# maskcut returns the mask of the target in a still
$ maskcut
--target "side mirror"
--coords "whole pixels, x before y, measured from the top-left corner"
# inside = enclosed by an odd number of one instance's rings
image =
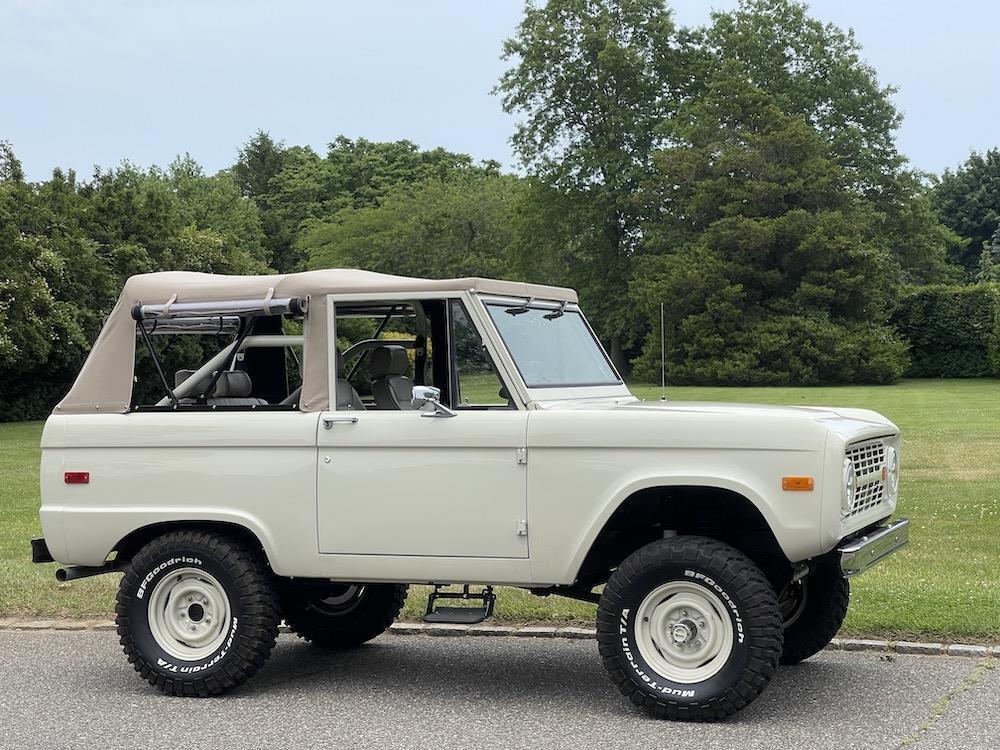
[[[415,385],[412,390],[411,408],[420,411],[422,417],[452,417],[457,416],[455,412],[441,404],[440,399],[441,392],[438,387]]]

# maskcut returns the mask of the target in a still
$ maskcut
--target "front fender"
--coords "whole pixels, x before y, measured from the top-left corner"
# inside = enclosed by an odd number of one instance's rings
[[[784,554],[792,561],[810,556],[808,552],[816,542],[815,536],[815,518],[812,524],[799,529],[789,529],[782,526],[775,510],[760,491],[745,483],[734,479],[716,476],[680,475],[652,475],[624,482],[618,486],[597,514],[590,518],[576,545],[576,553],[570,562],[574,580],[586,556],[611,517],[631,496],[644,490],[685,486],[726,490],[744,498],[756,508],[772,531]],[[819,509],[818,502],[815,509],[818,519]]]

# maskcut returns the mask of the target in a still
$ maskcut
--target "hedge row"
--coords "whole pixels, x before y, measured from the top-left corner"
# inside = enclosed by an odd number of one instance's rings
[[[1000,376],[1000,285],[980,284],[973,286],[951,286],[939,285],[922,287],[903,297],[893,319],[900,333],[910,344],[911,365],[905,376],[919,378],[943,377],[966,378]]]

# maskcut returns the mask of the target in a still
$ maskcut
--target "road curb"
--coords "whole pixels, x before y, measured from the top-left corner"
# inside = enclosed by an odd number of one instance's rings
[[[389,627],[389,633],[399,636],[451,637],[479,636],[582,639],[596,639],[596,629],[572,626],[554,627],[531,625],[522,626],[485,624],[481,625],[430,624],[415,622],[398,622]],[[1000,658],[1000,645],[926,643],[920,642],[869,639],[835,638],[826,648],[830,650],[881,653],[885,654],[951,656],[981,659],[987,657]],[[34,619],[26,618],[0,618],[0,631],[116,631],[114,621],[102,620]],[[287,627],[281,626],[281,632],[287,632]]]

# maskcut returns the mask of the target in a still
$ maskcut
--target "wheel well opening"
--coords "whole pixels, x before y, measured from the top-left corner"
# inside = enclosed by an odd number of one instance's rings
[[[267,556],[260,541],[254,533],[245,527],[235,523],[216,521],[184,521],[158,522],[138,529],[130,533],[114,546],[114,561],[125,564],[143,547],[154,539],[168,532],[182,530],[206,531],[220,534],[240,542],[248,549],[261,555],[262,560],[267,561]]]
[[[733,491],[720,488],[699,486],[650,487],[633,493],[616,509],[592,544],[577,576],[578,585],[590,587],[606,582],[611,572],[630,554],[644,545],[664,537],[665,532],[675,532],[679,535],[699,535],[713,538],[730,545],[743,552],[761,568],[777,590],[781,590],[790,578],[792,568],[765,519],[749,499]]]

